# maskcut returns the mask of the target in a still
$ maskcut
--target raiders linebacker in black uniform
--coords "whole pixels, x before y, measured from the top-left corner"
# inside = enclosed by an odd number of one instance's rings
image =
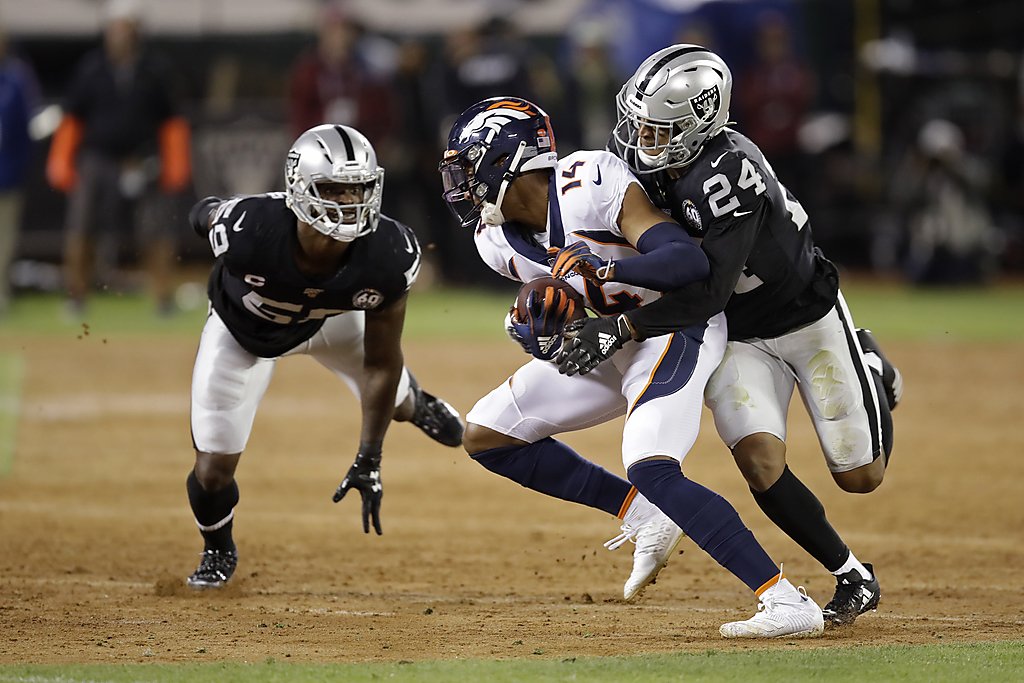
[[[900,374],[882,355],[869,331],[856,329],[839,289],[837,268],[814,245],[807,213],[777,178],[756,144],[727,126],[731,86],[730,70],[718,56],[696,45],[674,45],[651,55],[621,89],[617,101],[620,117],[609,148],[628,162],[645,186],[652,200],[700,240],[712,266],[709,279],[668,293],[658,301],[613,319],[591,320],[559,360],[565,372],[588,371],[627,341],[678,330],[725,309],[730,343],[704,394],[722,438],[729,447],[757,502],[769,518],[837,577],[837,591],[824,610],[826,623],[845,624],[878,605],[879,587],[871,565],[859,562],[826,519],[822,505],[786,466],[786,417],[795,382],[808,409],[834,480],[845,491],[866,493],[880,485],[892,446],[891,411],[902,391]]]
[[[464,427],[457,412],[446,403],[422,390],[404,367],[401,340],[408,291],[420,270],[420,249],[411,229],[380,214],[383,174],[370,143],[356,129],[323,124],[301,135],[289,151],[285,166],[286,192],[227,199],[208,197],[197,204],[190,213],[191,226],[208,240],[217,259],[208,282],[211,311],[202,335],[193,374],[191,421],[196,463],[186,482],[190,503],[206,546],[199,567],[187,580],[193,588],[223,587],[236,569],[237,554],[231,531],[238,490],[233,474],[249,436],[258,405],[268,385],[277,357],[306,353],[343,379],[361,399],[362,425],[356,459],[333,497],[336,503],[352,488],[361,493],[363,529],[368,534],[370,521],[379,535],[382,488],[380,470],[382,442],[391,419],[410,421],[434,439],[448,446],[460,446]]]

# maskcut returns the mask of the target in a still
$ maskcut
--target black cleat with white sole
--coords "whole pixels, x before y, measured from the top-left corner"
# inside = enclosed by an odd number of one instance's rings
[[[868,611],[877,609],[880,598],[880,586],[871,564],[864,562],[864,566],[871,574],[871,579],[864,579],[856,569],[850,571],[837,577],[838,581],[833,599],[823,608],[823,614],[826,625],[835,627],[852,624],[858,616]]]

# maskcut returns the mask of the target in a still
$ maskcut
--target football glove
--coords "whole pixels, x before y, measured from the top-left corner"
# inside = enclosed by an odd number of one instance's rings
[[[372,518],[374,529],[378,535],[382,535],[382,530],[380,518],[381,502],[383,494],[380,470],[381,462],[381,449],[361,448],[355,459],[353,464],[333,495],[333,502],[337,503],[343,499],[350,489],[358,490],[362,498],[362,520],[364,533],[369,533],[369,525]]]
[[[558,278],[563,278],[572,272],[576,272],[588,280],[599,285],[610,280],[614,272],[614,261],[605,261],[593,253],[585,242],[578,241],[560,249],[552,247],[548,249],[548,259],[552,269],[552,276]]]
[[[587,319],[570,342],[564,345],[556,360],[560,373],[570,376],[577,374],[584,375],[596,368],[600,363],[608,359],[628,341],[633,338],[633,329],[624,314],[616,317],[596,318]]]
[[[553,288],[547,288],[542,295],[539,290],[529,292],[526,299],[527,319],[520,322],[516,309],[511,309],[506,319],[506,330],[511,338],[519,343],[528,353],[541,360],[552,360],[563,345],[563,341],[573,335],[587,318],[572,319],[579,311],[576,302],[572,300],[566,292]]]

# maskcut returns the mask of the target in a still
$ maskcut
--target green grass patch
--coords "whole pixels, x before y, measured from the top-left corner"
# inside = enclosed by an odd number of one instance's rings
[[[1024,284],[1010,284],[985,288],[943,289],[919,289],[896,284],[854,280],[844,283],[843,290],[857,324],[874,330],[881,338],[922,341],[1024,341]],[[107,335],[199,335],[206,313],[205,306],[166,317],[158,316],[150,301],[142,295],[99,295],[91,299],[87,314],[81,320],[68,317],[59,296],[34,294],[17,298],[7,316],[0,320],[0,339],[35,334],[74,337],[88,333],[102,338]],[[514,297],[514,285],[506,293],[483,290],[440,288],[414,292],[411,296],[406,320],[406,339],[447,339],[504,340],[503,318]]]
[[[16,429],[20,407],[22,378],[24,370],[23,365],[23,360],[19,355],[5,354],[0,354],[0,477],[9,473],[12,467],[16,435]]]
[[[270,659],[262,663],[87,665],[0,666],[0,683],[69,683],[76,681],[194,683],[198,682],[239,683],[361,681],[395,680],[434,683],[453,681],[486,681],[493,683],[520,681],[576,681],[628,683],[654,681],[756,681],[760,683],[810,681],[862,683],[873,680],[933,683],[941,681],[978,682],[1021,680],[1024,674],[1024,642],[788,650],[783,642],[776,649],[753,652],[725,652],[714,650],[698,653],[620,657],[552,659],[521,659],[498,661],[456,660],[407,663],[344,664],[302,664]]]

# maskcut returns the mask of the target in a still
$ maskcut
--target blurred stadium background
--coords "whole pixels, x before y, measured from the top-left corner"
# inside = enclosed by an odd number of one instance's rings
[[[190,237],[184,218],[189,199],[215,193],[246,193],[280,189],[281,155],[298,130],[288,91],[297,59],[316,45],[317,31],[337,22],[350,30],[352,68],[368,88],[332,109],[335,119],[367,131],[387,170],[384,211],[411,224],[430,251],[432,282],[496,287],[502,283],[476,259],[471,242],[459,234],[441,203],[436,166],[449,120],[482,96],[511,93],[534,99],[551,113],[561,153],[603,145],[614,118],[613,95],[647,53],[673,42],[703,42],[723,55],[735,74],[733,120],[764,149],[782,179],[808,208],[818,243],[844,268],[917,284],[982,284],[1024,272],[1024,4],[1016,0],[425,0],[355,0],[327,5],[317,0],[134,0],[138,12],[147,46],[169,58],[184,114],[192,127],[193,188],[169,214],[186,280],[202,281],[210,258],[204,244]],[[11,279],[16,290],[62,290],[60,269],[65,198],[46,184],[44,169],[49,142],[59,120],[61,102],[78,59],[99,46],[109,4],[98,0],[0,0],[0,30],[6,33],[11,51],[33,69],[39,84],[32,159]],[[96,285],[131,290],[141,249],[134,231],[122,229],[109,240]]]

